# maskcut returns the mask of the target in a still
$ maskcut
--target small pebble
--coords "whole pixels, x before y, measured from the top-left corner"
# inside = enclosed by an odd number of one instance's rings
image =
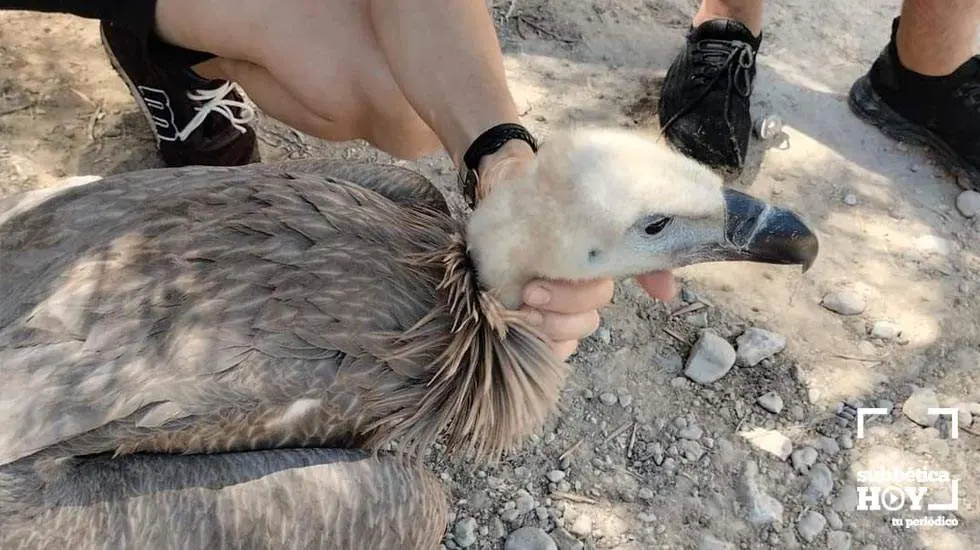
[[[796,526],[801,538],[808,543],[814,541],[819,534],[825,527],[827,522],[823,515],[812,510],[808,510],[802,514]]]
[[[600,395],[600,401],[605,405],[610,406],[618,402],[618,397],[614,393],[610,392],[605,392]]]
[[[884,340],[893,340],[901,335],[901,328],[896,324],[888,321],[880,320],[874,323],[871,329],[870,334],[872,337]]]
[[[782,411],[784,404],[782,399],[777,392],[770,391],[758,397],[757,402],[762,408],[771,413],[778,414]]]
[[[627,393],[623,393],[618,396],[618,400],[620,405],[624,408],[628,408],[632,403],[632,396]]]
[[[476,531],[476,520],[471,517],[459,521],[455,524],[453,532],[454,539],[457,545],[462,548],[468,548],[477,542]]]
[[[848,194],[844,197],[843,201],[846,205],[851,206],[856,206],[858,203],[858,197],[854,194]]]
[[[792,452],[792,442],[788,437],[777,431],[760,428],[756,428],[747,432],[741,432],[740,435],[756,448],[767,452],[776,456],[781,460],[786,460]]]
[[[519,515],[522,515],[527,513],[534,509],[536,505],[533,497],[525,490],[519,490],[515,499],[516,509]]]
[[[655,498],[655,494],[651,489],[644,487],[639,490],[637,495],[639,499],[646,501],[650,501]]]
[[[918,164],[911,164],[908,169],[914,173],[919,172],[921,168]]]
[[[838,530],[842,529],[843,523],[838,513],[831,509],[827,509],[824,513],[828,523],[828,525],[831,529]]]
[[[857,488],[851,484],[840,489],[836,498],[832,506],[835,511],[843,513],[850,513],[856,510],[858,502]]]
[[[810,446],[806,446],[791,453],[791,461],[794,469],[799,472],[804,473],[808,472],[811,466],[815,463],[818,456],[817,450]],[[836,447],[836,442],[834,442],[834,446]]]
[[[830,469],[824,463],[818,463],[811,467],[809,471],[809,483],[805,490],[803,495],[806,500],[814,504],[822,502],[833,491],[833,481]]]
[[[683,440],[678,443],[678,447],[684,457],[693,462],[698,460],[704,455],[705,451],[703,447],[698,442],[689,440]]]
[[[841,315],[857,315],[863,313],[867,306],[866,301],[863,297],[856,293],[851,291],[840,291],[831,293],[825,296],[820,304],[825,308]]]
[[[685,439],[692,440],[696,440],[700,439],[703,435],[703,430],[699,426],[695,425],[690,425],[679,429],[678,432],[678,437]]]
[[[956,206],[962,215],[968,218],[976,217],[980,212],[980,193],[971,190],[967,190],[959,194],[956,200]]]
[[[548,521],[549,517],[549,513],[547,509],[543,506],[538,506],[540,507],[535,508],[535,514],[540,522],[544,522]]]
[[[611,343],[611,330],[605,327],[601,327],[597,332],[597,337],[602,343],[607,345]]]
[[[694,327],[699,328],[707,328],[709,324],[708,316],[706,311],[699,311],[686,316],[685,318],[685,322]]]
[[[853,448],[853,441],[850,435],[844,434],[838,438],[838,443],[840,448],[845,449],[849,449]]]
[[[489,535],[495,539],[500,539],[506,537],[506,532],[505,527],[503,523],[499,517],[495,517],[491,519],[491,524],[489,532]]]
[[[787,344],[787,340],[785,336],[769,331],[753,327],[749,327],[736,340],[737,351],[736,356],[736,363],[741,366],[754,366],[764,360],[773,356],[783,350]]]
[[[584,513],[577,517],[568,529],[572,534],[581,537],[588,536],[592,530],[592,517]]]
[[[566,472],[562,470],[556,470],[549,471],[546,475],[548,480],[554,483],[558,483],[564,480],[566,476]]]
[[[680,292],[680,296],[681,300],[687,303],[693,303],[699,300],[698,296],[692,291],[688,290],[687,288],[683,288]]]
[[[938,397],[933,389],[927,388],[920,388],[915,390],[909,398],[904,403],[902,409],[904,415],[912,421],[923,427],[933,427],[938,419],[938,415],[932,415],[928,414],[928,408],[936,408],[940,406]]]
[[[557,544],[545,531],[537,527],[523,527],[514,531],[508,536],[504,545],[504,550],[557,550]]]
[[[827,546],[828,550],[850,550],[852,545],[852,538],[851,534],[844,531],[836,530],[828,531],[827,538]]]
[[[736,357],[735,349],[725,340],[719,336],[710,332],[703,332],[690,353],[684,372],[686,376],[695,382],[705,385],[713,383],[727,374],[734,365]]]

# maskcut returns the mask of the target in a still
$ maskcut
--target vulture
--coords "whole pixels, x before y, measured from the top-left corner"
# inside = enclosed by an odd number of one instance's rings
[[[559,132],[544,143],[525,175],[496,186],[463,221],[453,216],[443,196],[428,179],[404,167],[346,162],[302,161],[232,167],[150,169],[16,195],[0,203],[0,547],[94,549],[437,548],[445,531],[448,510],[443,486],[419,464],[422,451],[438,440],[449,455],[491,461],[514,449],[553,413],[569,370],[519,311],[522,287],[532,279],[582,280],[624,277],[704,262],[748,261],[811,267],[818,254],[818,239],[799,215],[724,186],[718,174],[661,143],[630,131],[586,128]]]

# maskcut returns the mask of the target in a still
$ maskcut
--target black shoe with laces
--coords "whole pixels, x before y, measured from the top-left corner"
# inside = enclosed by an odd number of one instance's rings
[[[180,63],[161,64],[151,54],[152,43],[123,26],[104,21],[101,25],[102,43],[112,65],[120,77],[127,85],[155,135],[160,155],[168,167],[197,165],[232,166],[252,163],[260,161],[255,131],[249,124],[254,118],[255,112],[243,99],[234,83],[221,80],[205,80]]]
[[[746,26],[734,20],[717,19],[707,21],[689,31],[684,48],[675,58],[667,72],[661,91],[659,115],[662,130],[671,144],[681,152],[714,168],[737,174],[743,167],[752,123],[749,109],[750,97],[756,72],[755,57],[762,38],[753,36]]]
[[[898,58],[896,36],[899,19],[893,21],[890,41],[873,64],[869,72],[854,83],[849,94],[849,106],[858,117],[876,126],[885,134],[894,139],[930,146],[938,154],[949,169],[966,175],[971,183],[964,186],[980,191],[980,56],[974,56],[949,75],[941,77],[925,76],[906,69]]]

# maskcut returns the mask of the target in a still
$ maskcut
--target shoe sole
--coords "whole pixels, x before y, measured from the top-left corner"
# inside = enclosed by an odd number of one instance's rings
[[[156,124],[137,87],[122,68],[118,60],[108,45],[108,41],[105,35],[104,28],[100,23],[99,29],[101,44],[112,67],[120,79],[125,83],[137,105],[138,109],[143,115],[153,136],[159,150],[161,140],[154,129]]]
[[[848,96],[848,104],[852,112],[860,119],[876,127],[885,135],[898,141],[927,146],[933,150],[950,172],[963,174],[967,178],[956,178],[957,183],[964,189],[980,191],[980,171],[954,150],[940,137],[926,128],[911,122],[888,106],[873,89],[868,76],[864,75],[853,84]]]

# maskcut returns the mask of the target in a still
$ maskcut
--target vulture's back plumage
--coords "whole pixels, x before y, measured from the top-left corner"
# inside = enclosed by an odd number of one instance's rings
[[[209,452],[316,445],[377,447],[398,438],[406,449],[420,447],[447,433],[451,447],[490,456],[519,443],[554,406],[566,368],[519,318],[479,290],[468,261],[460,223],[452,218],[441,194],[422,175],[394,166],[306,162],[229,168],[162,169],[123,174],[56,192],[32,202],[30,196],[0,204],[0,359],[0,466],[30,457],[59,457],[101,452]]]
[[[289,550],[436,549],[443,536],[448,508],[442,487],[436,476],[395,456],[373,456],[363,451],[323,449],[290,449],[186,456],[136,454],[117,458],[102,457],[67,461],[40,477],[30,465],[16,465],[0,472],[0,547],[5,550],[61,548],[67,550],[173,550]]]

